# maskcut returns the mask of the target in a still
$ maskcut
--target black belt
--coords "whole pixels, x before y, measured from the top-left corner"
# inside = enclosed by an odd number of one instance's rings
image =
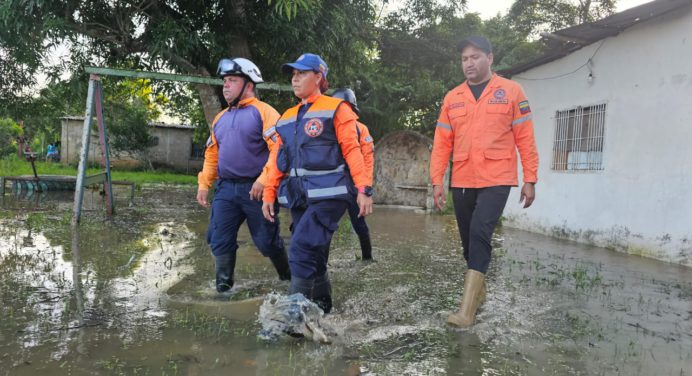
[[[259,177],[254,177],[250,178],[222,178],[222,180],[237,184],[239,184],[254,183],[257,179]]]

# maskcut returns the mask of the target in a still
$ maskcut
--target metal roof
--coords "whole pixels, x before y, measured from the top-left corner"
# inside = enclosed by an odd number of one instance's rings
[[[161,128],[168,128],[187,129],[195,129],[195,125],[181,124],[177,124],[157,123],[149,123],[149,125],[154,127]]]
[[[511,76],[553,61],[568,55],[573,52],[600,40],[617,35],[628,28],[635,25],[674,11],[684,7],[692,5],[692,0],[656,0],[612,15],[591,23],[585,23],[549,33],[548,50],[541,56],[531,61],[497,72],[505,76]]]
[[[147,124],[152,127],[161,128],[166,128],[189,129],[193,129],[197,128],[193,125],[185,124],[173,124],[157,122],[151,122]],[[58,119],[65,120],[71,120],[82,121],[86,118],[83,116],[65,116]]]

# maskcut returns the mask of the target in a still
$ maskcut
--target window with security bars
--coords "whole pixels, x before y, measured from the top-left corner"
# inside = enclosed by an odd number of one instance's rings
[[[595,171],[603,169],[602,159],[606,108],[606,103],[592,106],[575,108],[556,112],[556,121],[553,155],[552,169],[560,171]]]

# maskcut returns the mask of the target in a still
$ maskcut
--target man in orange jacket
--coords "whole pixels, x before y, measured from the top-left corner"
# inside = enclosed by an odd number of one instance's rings
[[[451,155],[452,169],[451,184],[454,207],[463,248],[463,254],[468,265],[460,309],[448,317],[448,324],[459,327],[467,327],[473,324],[477,309],[485,297],[485,277],[491,258],[491,237],[505,206],[511,187],[518,185],[516,149],[521,157],[524,184],[521,190],[520,202],[524,202],[524,208],[528,208],[535,199],[535,184],[537,180],[538,157],[534,136],[531,109],[521,87],[513,81],[499,77],[491,71],[493,57],[491,43],[485,37],[473,36],[462,41],[459,46],[464,74],[467,80],[449,92],[444,99],[435,132],[430,169],[435,204],[440,209],[444,208],[446,195],[443,185],[443,178]]]
[[[362,260],[372,260],[372,247],[369,229],[364,217],[358,215],[359,211],[358,205],[354,197],[349,203],[348,208],[348,212],[353,229],[358,236],[361,249]],[[374,167],[374,141],[367,127],[359,121],[356,122],[358,137],[366,168],[367,174],[372,182]],[[356,115],[360,115],[355,94],[352,89],[338,89],[333,92],[331,96],[345,101],[350,104]]]
[[[367,173],[356,130],[357,116],[345,102],[322,94],[328,89],[328,66],[319,55],[307,53],[302,55],[293,63],[283,64],[282,71],[293,76],[291,82],[295,95],[300,99],[300,103],[284,112],[274,128],[264,133],[276,141],[279,147],[272,148],[268,163],[269,170],[267,182],[264,188],[263,212],[266,219],[276,221],[275,202],[290,209],[293,225],[289,256],[291,275],[290,293],[301,293],[321,307],[326,314],[332,310],[331,284],[327,272],[328,247],[334,232],[356,190],[360,217],[372,213],[372,182]]]

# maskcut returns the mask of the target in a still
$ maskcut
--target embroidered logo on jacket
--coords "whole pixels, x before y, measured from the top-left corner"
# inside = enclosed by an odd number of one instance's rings
[[[318,119],[314,118],[309,120],[305,123],[304,129],[305,133],[310,137],[314,138],[317,137],[322,134],[322,133],[324,129],[323,123]]]
[[[493,93],[494,98],[491,99],[487,102],[490,104],[506,104],[509,102],[506,98],[506,93],[504,89],[500,88]]]
[[[531,112],[531,111],[528,100],[526,100],[519,103],[519,109],[521,114],[525,114]]]

